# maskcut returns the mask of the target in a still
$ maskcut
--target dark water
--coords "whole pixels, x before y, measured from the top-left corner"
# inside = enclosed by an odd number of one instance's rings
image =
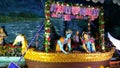
[[[5,39],[5,43],[13,43],[13,42],[15,38],[18,34],[25,34],[29,43],[30,43],[32,39],[36,33],[39,28],[39,27],[42,23],[44,20],[45,19],[42,19],[38,21],[26,21],[16,22],[4,23],[0,23],[0,26],[4,26],[4,30],[6,31],[7,35],[7,37]],[[37,49],[42,49],[43,48],[44,34],[44,29],[42,29],[40,33],[39,31],[38,38],[36,38],[32,44],[32,46],[36,46],[35,43],[36,42],[40,43],[39,44],[38,46],[40,47]]]
[[[40,27],[38,26],[42,26],[41,25],[44,20],[45,19],[41,19],[38,21],[26,21],[16,22],[4,23],[0,23],[1,28],[3,25],[4,27],[5,32],[6,30],[7,36],[5,39],[5,43],[13,43],[13,42],[15,38],[18,34],[25,34],[29,43],[30,43],[32,39],[35,35],[37,31]],[[77,30],[81,32],[80,33],[87,28],[87,21],[83,20],[73,20],[69,22],[66,22],[61,19],[57,19],[53,18],[53,20],[51,17],[51,23],[53,28],[51,28],[51,36],[50,36],[52,41],[50,42],[55,42],[59,37],[57,39],[57,36],[63,36],[65,35],[65,31],[68,29],[71,29],[73,32],[72,36],[73,35],[74,35]],[[37,49],[41,50],[43,49],[44,37],[44,28],[42,28],[41,32],[38,33],[38,36],[31,45],[35,47],[37,46]],[[37,42],[38,42],[38,45],[34,44]],[[50,44],[52,45],[55,43]],[[54,27],[54,31],[53,29]]]

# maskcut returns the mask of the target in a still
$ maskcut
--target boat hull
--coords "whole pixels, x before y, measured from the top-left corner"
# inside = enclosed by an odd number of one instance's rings
[[[105,67],[109,67],[110,65],[110,63],[109,63],[112,56],[114,52],[114,49],[111,50],[111,51],[103,53],[96,53],[98,52],[94,53],[72,53],[68,54],[58,53],[52,53],[38,52],[33,50],[35,49],[29,49],[26,54],[25,57],[28,67],[29,68],[66,68],[64,67],[73,68],[88,68],[86,67],[90,68],[88,67],[94,68]]]
[[[57,62],[51,63],[53,62],[49,63],[51,62],[45,62],[35,61],[27,59],[26,60],[28,68],[99,68],[104,66],[105,67],[109,67],[110,65],[109,64],[109,60],[105,61],[91,62],[64,62],[66,63],[62,62],[56,63]]]

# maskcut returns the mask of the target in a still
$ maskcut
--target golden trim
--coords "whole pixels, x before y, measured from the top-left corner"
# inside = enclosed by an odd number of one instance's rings
[[[49,53],[41,52],[33,51],[35,50],[31,48],[30,50],[29,48],[25,56],[25,59],[33,60],[33,61],[48,62],[92,62],[103,61],[110,60],[110,58],[111,58],[113,54],[115,49],[113,49],[109,52],[101,53],[72,53],[68,54],[60,53]]]

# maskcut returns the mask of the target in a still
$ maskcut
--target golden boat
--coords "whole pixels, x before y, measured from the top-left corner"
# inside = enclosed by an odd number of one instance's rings
[[[98,68],[109,67],[110,65],[110,60],[112,57],[114,52],[114,48],[112,49],[110,50],[112,51],[101,53],[96,53],[98,52],[94,53],[71,53],[67,54],[61,53],[52,53],[38,52],[36,51],[32,48],[30,48],[26,53],[25,57],[24,57],[26,60],[28,68],[67,68],[65,67],[72,68]]]

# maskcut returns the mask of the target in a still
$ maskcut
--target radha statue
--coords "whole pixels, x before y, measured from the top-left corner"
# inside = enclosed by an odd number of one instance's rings
[[[83,37],[82,41],[83,47],[86,51],[86,52],[91,53],[92,52],[96,52],[95,44],[94,43],[94,39],[89,37],[91,36],[87,33],[85,32],[84,31],[82,35]]]

